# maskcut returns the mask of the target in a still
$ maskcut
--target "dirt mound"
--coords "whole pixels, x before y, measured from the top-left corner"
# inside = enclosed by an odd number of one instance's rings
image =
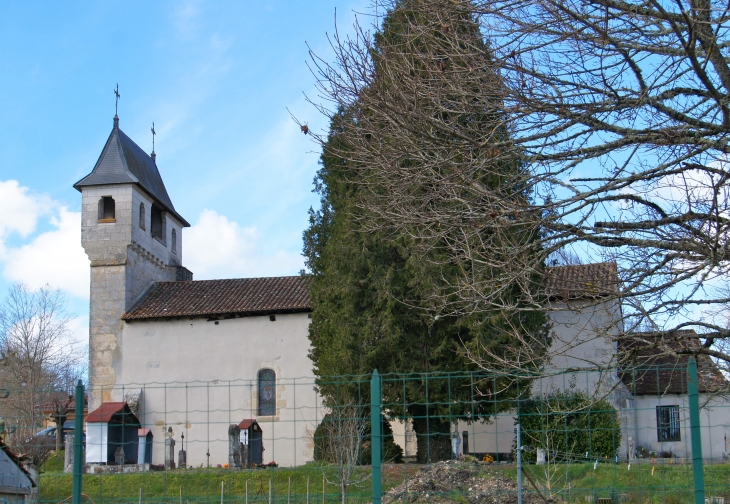
[[[382,504],[415,503],[427,502],[432,503],[450,502],[496,504],[517,504],[517,481],[503,475],[497,466],[485,466],[459,462],[445,461],[423,467],[413,476],[385,494],[382,499]],[[544,504],[542,498],[529,488],[529,484],[525,479],[523,487],[523,504]],[[558,502],[553,499],[548,502]]]

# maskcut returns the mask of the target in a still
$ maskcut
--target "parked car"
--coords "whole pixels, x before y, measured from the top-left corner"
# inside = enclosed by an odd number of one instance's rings
[[[44,438],[44,444],[48,444],[55,448],[56,444],[56,427],[51,427],[41,430],[32,437],[34,438]],[[64,426],[63,430],[64,436],[64,440],[66,435],[73,434],[74,432],[74,428]],[[86,445],[86,433],[83,433],[82,441],[84,448]],[[65,444],[61,442],[61,450],[65,449]]]

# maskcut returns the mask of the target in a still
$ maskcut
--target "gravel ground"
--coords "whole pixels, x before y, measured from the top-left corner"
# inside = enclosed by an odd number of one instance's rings
[[[445,461],[425,466],[410,478],[383,495],[382,504],[415,503],[444,503],[448,502],[497,504],[517,504],[517,486],[515,481],[501,474],[497,466],[484,466],[459,462]],[[523,504],[544,504],[542,498],[530,488],[529,483],[524,479]],[[560,502],[553,499],[547,502],[556,503]]]

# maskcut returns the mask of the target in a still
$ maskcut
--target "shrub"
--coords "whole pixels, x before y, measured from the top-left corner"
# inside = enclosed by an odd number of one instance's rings
[[[337,435],[335,425],[334,427],[335,420],[332,414],[328,413],[322,420],[315,431],[314,436],[314,460],[333,463],[337,462],[336,457],[331,454],[328,448],[329,444],[326,438],[332,434]],[[382,455],[383,462],[394,462],[398,463],[403,462],[403,449],[394,442],[392,430],[389,423],[382,415],[381,432],[383,440]],[[362,420],[363,424],[361,443],[358,460],[360,465],[369,465],[371,462],[371,424],[369,416]]]
[[[580,392],[567,393],[561,391],[548,395],[535,398],[519,403],[519,421],[521,426],[522,444],[530,449],[524,453],[523,458],[529,462],[535,462],[537,448],[544,449],[550,458],[556,461],[566,460],[585,459],[587,452],[590,459],[612,457],[617,454],[621,438],[620,426],[617,410],[605,400],[595,400]]]

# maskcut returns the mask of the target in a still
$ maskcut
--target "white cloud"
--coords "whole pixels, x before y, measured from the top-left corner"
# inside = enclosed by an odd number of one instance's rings
[[[188,37],[195,33],[198,27],[197,22],[201,13],[201,0],[185,0],[180,4],[179,8],[175,10],[173,16],[174,22],[180,36],[183,37]]]
[[[87,257],[81,246],[81,213],[71,211],[61,206],[49,221],[55,229],[38,234],[28,243],[18,247],[6,248],[0,259],[4,261],[3,274],[8,281],[24,283],[34,290],[47,284],[65,291],[76,297],[88,299],[90,270]]]
[[[76,298],[88,300],[90,276],[89,261],[81,245],[81,213],[71,211],[46,196],[33,195],[28,189],[12,181],[0,182],[0,271],[7,282],[24,283],[33,290],[47,285],[58,288]],[[268,252],[264,249],[260,233],[255,227],[243,227],[212,210],[204,210],[195,224],[185,232],[183,244],[184,264],[193,271],[197,279],[287,275],[296,274],[303,266],[303,259],[299,254],[285,251]],[[36,233],[39,220],[43,215],[50,215],[48,221],[51,229]],[[14,233],[25,239],[18,245],[10,245],[6,239]],[[87,340],[81,323],[73,331],[81,341]]]
[[[50,212],[53,205],[49,198],[31,194],[27,187],[22,186],[15,180],[0,181],[0,240],[4,240],[10,233],[17,233],[24,237],[28,235],[34,231],[39,217]]]
[[[303,260],[299,254],[282,251],[267,255],[261,248],[259,231],[254,227],[245,228],[212,210],[205,209],[197,221],[190,229],[185,231],[184,244],[184,263],[194,274],[196,279],[251,277],[286,275],[296,274],[303,267]]]

